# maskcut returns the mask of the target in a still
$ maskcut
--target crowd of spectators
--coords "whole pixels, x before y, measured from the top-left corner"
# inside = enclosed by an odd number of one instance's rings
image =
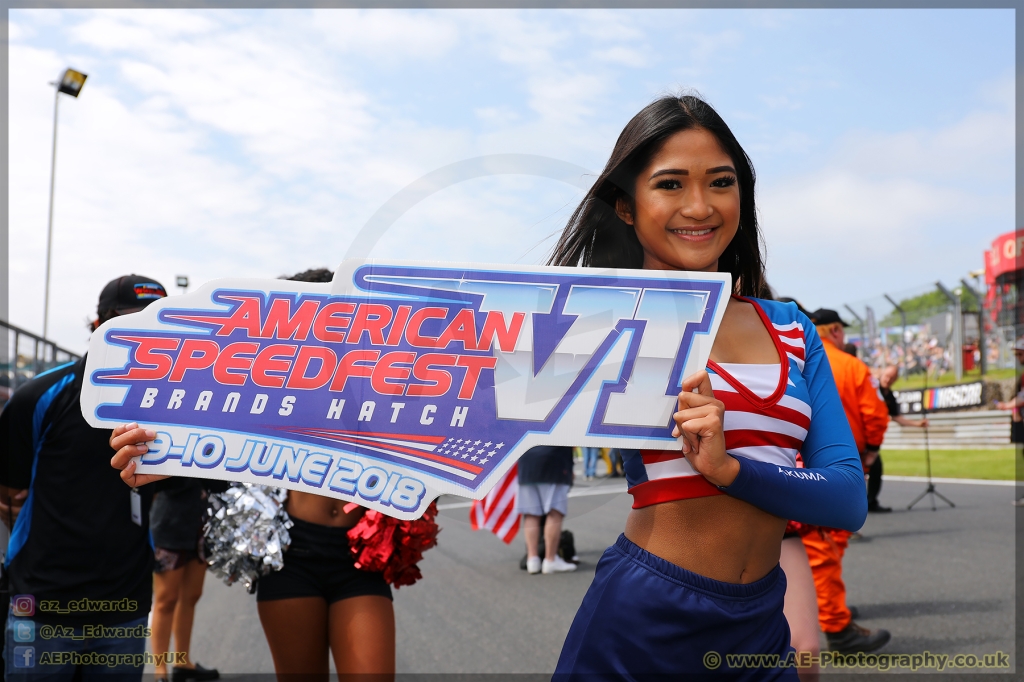
[[[900,367],[907,377],[928,373],[929,380],[934,380],[954,370],[954,354],[952,340],[947,339],[945,344],[940,344],[936,335],[932,334],[926,325],[922,325],[914,332],[908,331],[912,336],[905,349],[900,338],[900,330],[884,330],[873,339],[862,339],[857,341],[858,355],[870,368],[879,369],[892,365]],[[1004,349],[1000,337],[990,333],[986,338],[987,365],[991,368],[1003,366],[1013,367],[1010,350]],[[977,339],[969,339],[968,345],[973,347],[973,366],[980,366],[981,350],[977,346]]]

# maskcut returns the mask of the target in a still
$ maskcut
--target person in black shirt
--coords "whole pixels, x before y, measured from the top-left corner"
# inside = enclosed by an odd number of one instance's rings
[[[562,520],[567,513],[567,503],[568,493],[573,481],[572,447],[536,446],[527,451],[518,462],[518,484],[517,509],[523,516],[524,533],[527,549],[527,571],[532,574],[541,573],[545,574],[572,571],[576,570],[576,564],[564,561],[557,553],[561,534]],[[538,553],[542,517],[544,517],[545,556],[542,560]]]
[[[927,419],[911,419],[901,414],[900,406],[893,393],[891,387],[898,376],[898,367],[891,365],[886,367],[881,371],[879,379],[879,390],[886,404],[889,415],[892,420],[904,427],[912,427],[925,428],[929,425]],[[868,499],[868,511],[874,513],[891,512],[891,508],[882,506],[878,500],[878,495],[881,489],[883,468],[881,455],[878,455],[870,467],[868,473],[867,493]]]
[[[48,674],[47,680],[71,680],[81,664],[83,675],[118,673],[126,680],[141,679],[152,590],[153,552],[150,543],[148,521],[151,492],[126,487],[110,465],[109,430],[91,428],[83,418],[80,403],[85,357],[39,375],[17,390],[0,414],[0,517],[12,530],[4,565],[10,581],[11,604],[6,621],[4,660],[7,681],[29,679]],[[114,316],[138,311],[167,292],[152,278],[130,275],[111,281],[101,293],[96,326]],[[108,664],[110,655],[121,655],[113,667]]]

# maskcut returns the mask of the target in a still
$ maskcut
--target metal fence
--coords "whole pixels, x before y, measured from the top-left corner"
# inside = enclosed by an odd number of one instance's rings
[[[81,356],[58,346],[53,342],[0,319],[0,325],[7,331],[7,343],[0,358],[0,408],[5,404],[14,390],[37,375],[52,368],[70,361],[79,359]]]
[[[843,305],[839,310],[852,324],[847,338],[856,345],[858,356],[871,366],[898,365],[903,376],[927,372],[931,378],[952,373],[958,380],[966,370],[982,368],[986,371],[1014,368],[1013,346],[1016,336],[1015,326],[996,326],[1000,321],[987,306],[983,293],[975,286],[962,279],[957,286],[948,287],[938,283],[923,285],[912,290],[884,294]]]

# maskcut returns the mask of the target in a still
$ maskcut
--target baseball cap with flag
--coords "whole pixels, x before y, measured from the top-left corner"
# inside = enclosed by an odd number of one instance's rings
[[[165,288],[153,278],[131,274],[110,281],[103,289],[100,295],[97,311],[100,316],[113,311],[120,313],[140,310],[156,300],[167,296]]]

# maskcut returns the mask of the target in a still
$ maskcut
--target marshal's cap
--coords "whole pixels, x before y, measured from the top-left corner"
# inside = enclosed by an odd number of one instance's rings
[[[165,288],[153,278],[131,274],[110,281],[103,289],[100,295],[97,311],[99,315],[112,311],[120,313],[140,310],[156,300],[167,296]]]
[[[835,310],[820,308],[810,314],[811,321],[817,326],[828,325],[838,322],[844,327],[849,327],[850,325],[843,321]]]

